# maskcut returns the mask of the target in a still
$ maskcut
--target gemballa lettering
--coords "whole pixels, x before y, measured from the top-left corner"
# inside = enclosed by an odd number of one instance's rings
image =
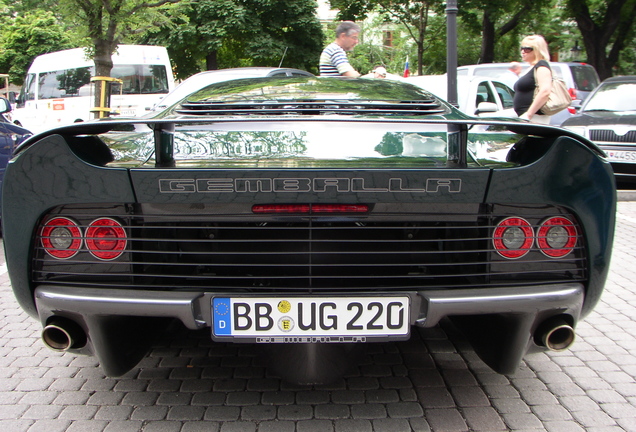
[[[172,179],[159,179],[159,192],[164,193],[284,193],[288,192],[301,193],[309,192],[320,193],[332,192],[345,193],[383,192],[394,193],[406,192],[411,193],[461,193],[461,179],[453,178],[428,178],[421,182],[410,182],[403,178],[390,178],[385,183],[380,185],[363,178],[335,178],[242,178],[238,179],[226,178]]]

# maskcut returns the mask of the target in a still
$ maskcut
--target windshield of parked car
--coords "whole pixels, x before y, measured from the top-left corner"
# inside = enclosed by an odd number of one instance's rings
[[[636,111],[636,82],[613,82],[604,84],[593,94],[587,103],[583,111],[612,111],[616,112],[629,111]]]

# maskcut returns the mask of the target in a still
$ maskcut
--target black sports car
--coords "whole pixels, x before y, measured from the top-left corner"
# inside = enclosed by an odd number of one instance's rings
[[[409,339],[412,326],[432,327],[448,317],[464,330],[479,355],[496,371],[511,374],[529,349],[566,349],[574,341],[574,327],[599,301],[608,272],[615,216],[616,195],[612,171],[601,150],[580,136],[561,129],[517,121],[469,118],[434,96],[412,85],[384,80],[301,77],[234,80],[208,86],[152,119],[104,120],[60,128],[31,138],[17,150],[5,174],[3,219],[7,263],[14,292],[22,307],[43,323],[43,342],[53,349],[96,355],[108,376],[125,374],[144,356],[152,338],[175,321],[192,330],[209,328],[212,340],[265,344],[278,353],[295,353],[282,369],[288,379],[308,383],[332,379],[329,360],[362,343]]]

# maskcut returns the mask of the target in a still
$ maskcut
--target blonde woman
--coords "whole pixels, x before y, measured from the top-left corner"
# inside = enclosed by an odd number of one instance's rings
[[[521,58],[523,62],[529,63],[532,67],[523,75],[519,78],[514,87],[515,92],[514,103],[514,107],[515,111],[520,118],[539,123],[549,124],[550,116],[542,115],[540,109],[546,102],[550,94],[552,87],[552,72],[548,62],[550,57],[547,44],[544,38],[539,35],[532,35],[524,38],[521,43]],[[534,96],[535,86],[539,89],[536,97]]]

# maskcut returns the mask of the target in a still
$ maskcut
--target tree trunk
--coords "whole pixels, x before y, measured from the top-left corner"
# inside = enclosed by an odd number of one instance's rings
[[[482,25],[482,39],[479,63],[490,63],[494,62],[495,29],[495,25],[490,18],[490,14],[487,9],[484,13]]]
[[[112,54],[117,46],[104,40],[95,40],[94,43],[95,54],[94,52],[95,74],[96,77],[110,77],[113,66]],[[110,87],[106,82],[97,80],[94,84],[94,90],[95,88],[93,106],[96,108],[110,108]],[[108,110],[101,110],[99,111],[95,111],[94,118],[108,117],[110,113]],[[102,97],[102,88],[106,86],[104,93],[104,100]]]
[[[206,70],[217,70],[218,68],[217,52],[216,50],[211,52],[206,56]]]
[[[578,27],[582,35],[587,57],[587,62],[595,67],[601,80],[611,77],[613,73],[613,69],[618,61],[620,51],[624,48],[627,38],[633,34],[633,24],[636,17],[636,1],[619,0],[609,2],[605,15],[599,18],[595,22],[589,9],[586,0],[568,0],[568,6],[572,11]]]

